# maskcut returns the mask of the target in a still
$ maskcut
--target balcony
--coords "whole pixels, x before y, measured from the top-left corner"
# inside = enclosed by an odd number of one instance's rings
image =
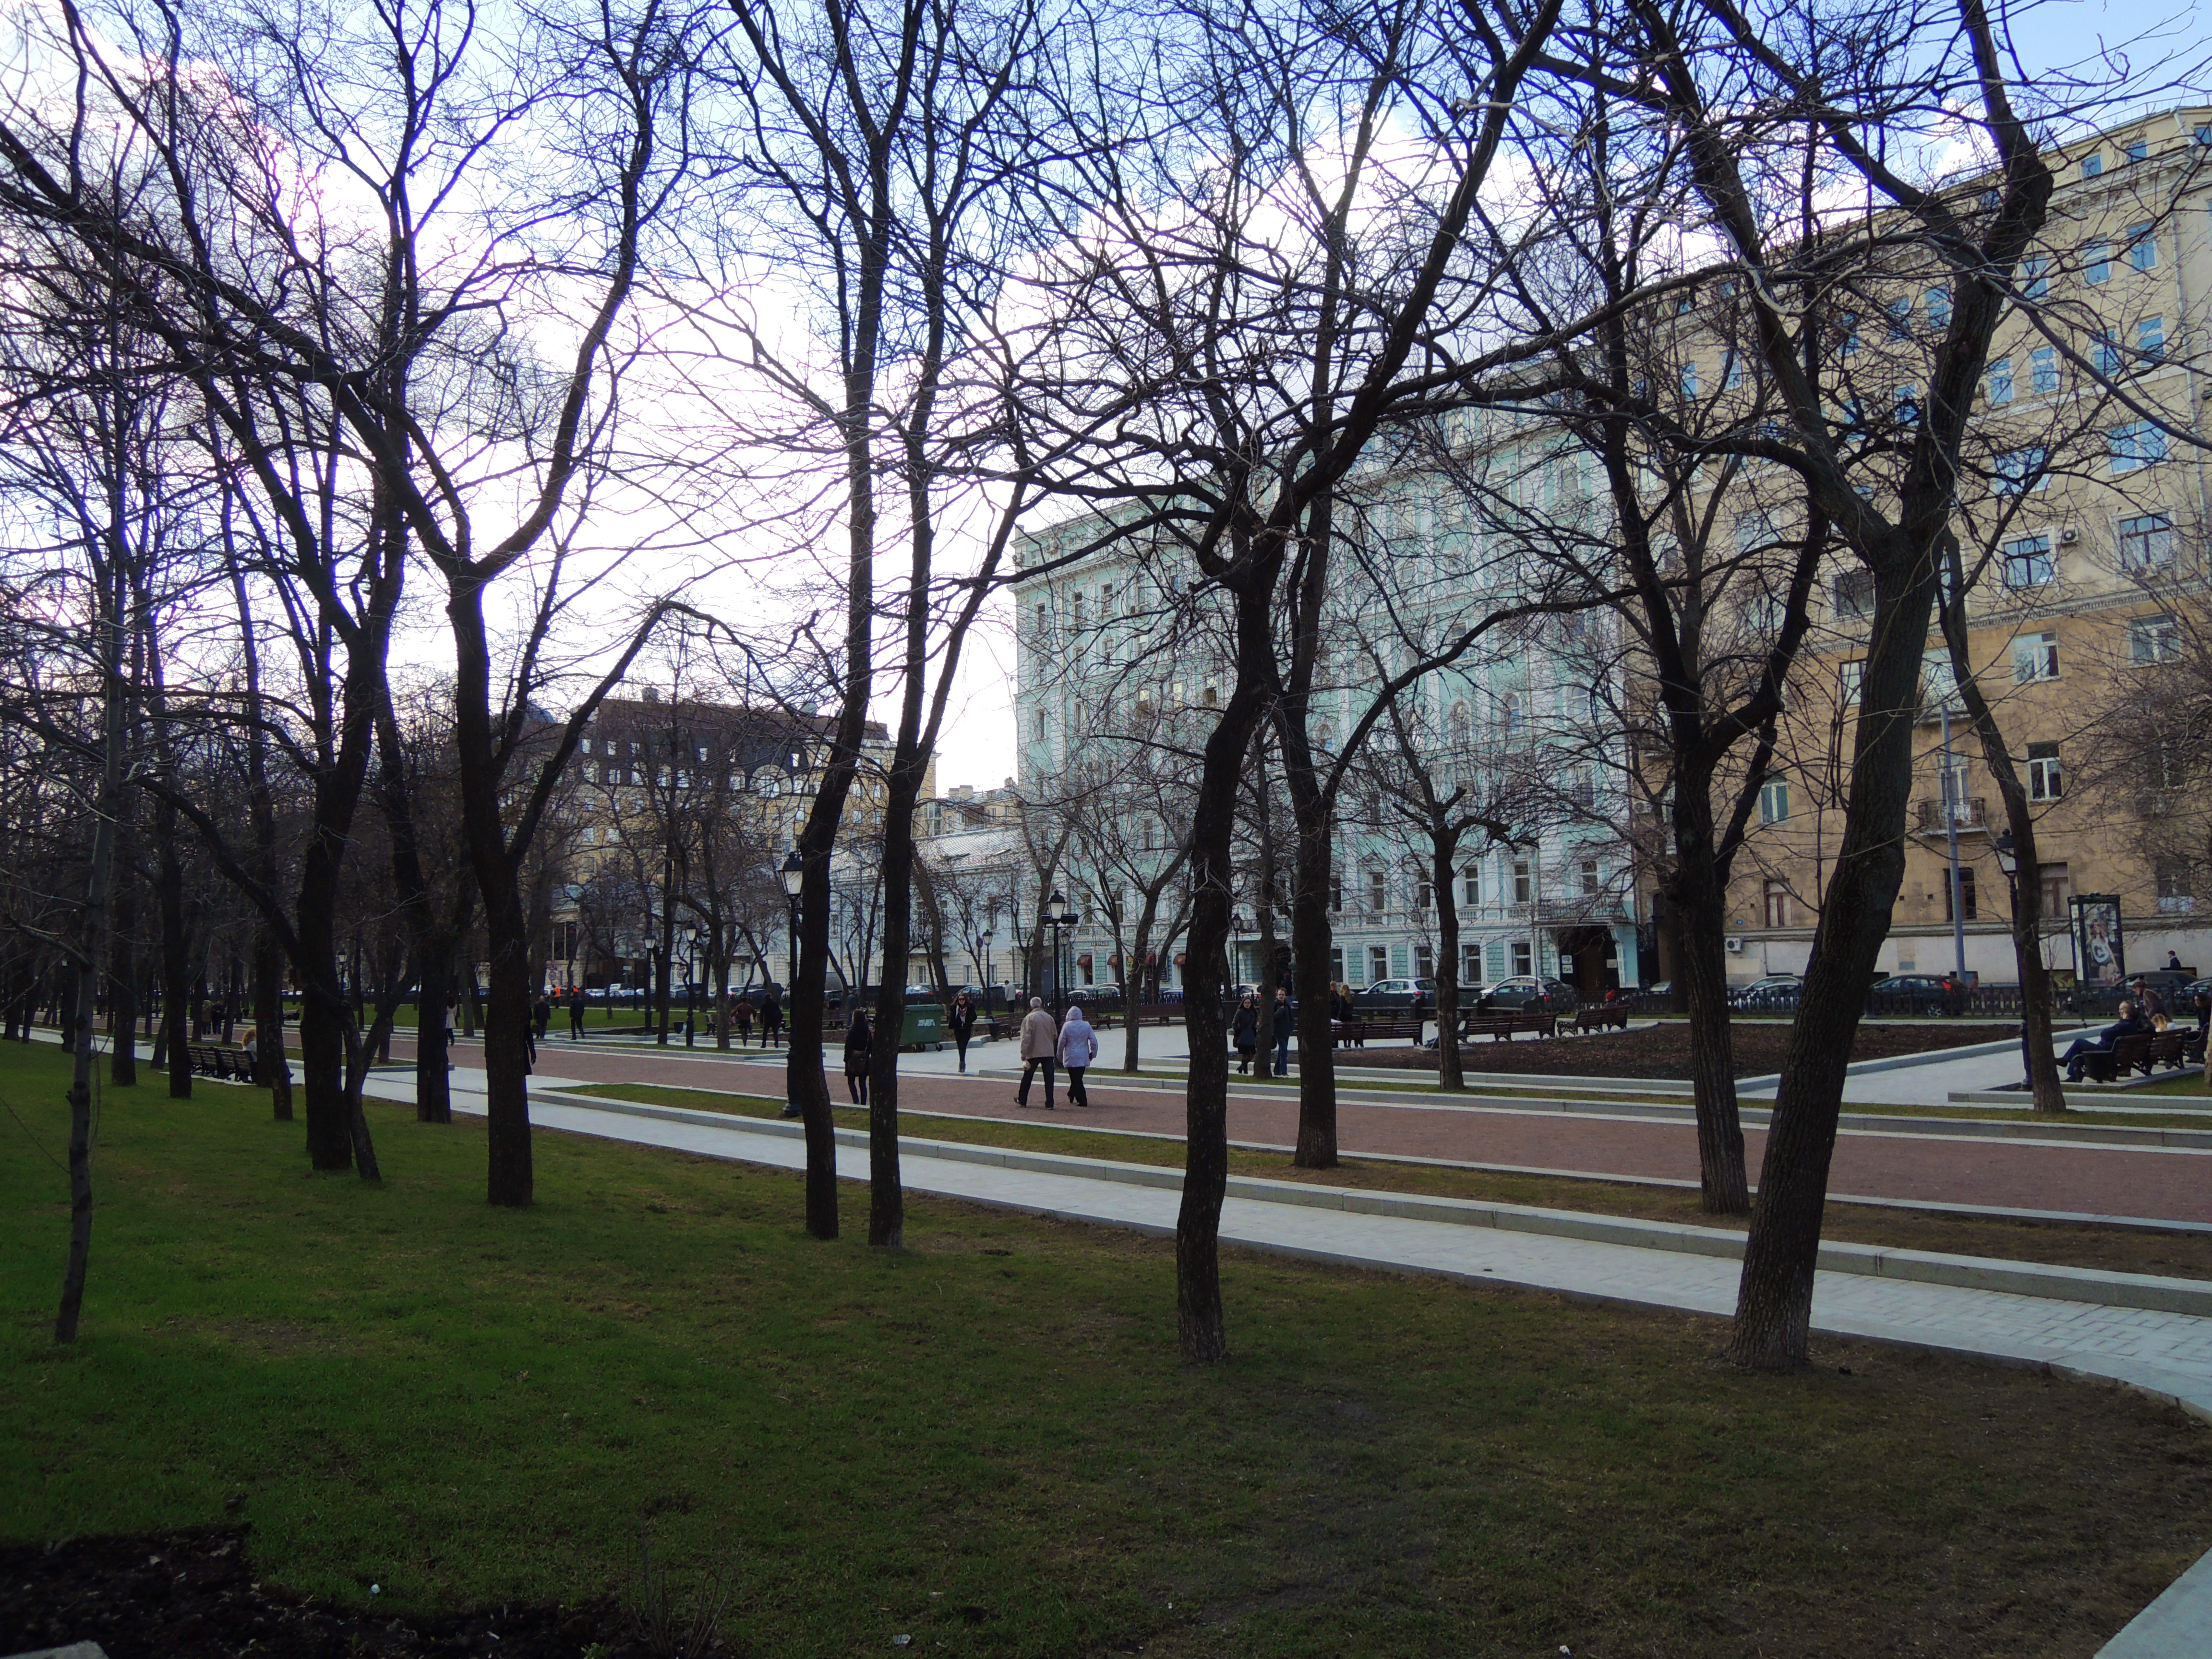
[[[1954,799],[1948,803],[1940,799],[1923,799],[1916,802],[1915,833],[1925,836],[1942,836],[1954,824],[1960,834],[1987,834],[1989,827],[1984,798]]]

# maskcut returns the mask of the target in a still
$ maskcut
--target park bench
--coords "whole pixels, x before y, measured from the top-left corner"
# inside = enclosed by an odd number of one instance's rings
[[[2083,1073],[2096,1082],[2111,1083],[2140,1070],[2146,1075],[2150,1073],[2153,1037],[2149,1033],[2119,1037],[2111,1050],[2084,1054],[2080,1057]]]
[[[186,1044],[189,1061],[192,1073],[222,1080],[252,1081],[252,1058],[243,1048],[220,1044]]]
[[[2191,1033],[2179,1027],[2172,1028],[2153,1035],[2144,1069],[2147,1074],[2161,1066],[2170,1069],[2179,1069],[2187,1063]]]
[[[1363,1048],[1370,1038],[1382,1040],[1404,1040],[1419,1042],[1425,1027],[1425,1018],[1412,1016],[1382,1017],[1331,1021],[1332,1033],[1338,1044]]]
[[[1550,1038],[1557,1034],[1558,1015],[1548,1012],[1525,1012],[1510,1015],[1468,1015],[1462,1027],[1462,1040],[1469,1040],[1480,1036],[1488,1036],[1494,1042],[1501,1039],[1510,1041],[1518,1033],[1525,1032]]]
[[[1577,1034],[1607,1028],[1618,1028],[1625,1032],[1629,1027],[1629,1014],[1625,1006],[1618,1005],[1595,1004],[1578,1008],[1575,1012],[1574,1029]]]

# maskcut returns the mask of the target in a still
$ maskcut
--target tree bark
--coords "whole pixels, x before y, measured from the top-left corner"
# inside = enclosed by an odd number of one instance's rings
[[[1751,1209],[1747,1161],[1735,1075],[1724,946],[1726,893],[1712,859],[1714,833],[1708,777],[1678,781],[1674,794],[1675,867],[1668,896],[1670,911],[1677,920],[1677,981],[1689,1022],[1702,1206],[1709,1213],[1744,1214]]]
[[[1438,1036],[1438,1086],[1441,1092],[1461,1092],[1466,1088],[1458,1038],[1459,1011],[1458,968],[1460,930],[1455,882],[1458,836],[1438,834],[1434,842],[1431,883],[1437,909],[1439,959],[1436,965]]]
[[[165,802],[157,813],[157,902],[161,930],[161,960],[167,1045],[164,1058],[168,1065],[168,1097],[183,1100],[192,1097],[192,1076],[188,1048],[191,1029],[190,948],[184,892],[184,873],[177,846],[178,826],[176,811]]]
[[[132,1086],[137,1080],[137,1030],[138,1000],[138,944],[137,881],[128,874],[113,884],[113,928],[109,973],[110,1081],[115,1086]],[[131,872],[135,860],[127,828],[118,830],[118,847],[113,859],[117,868]]]

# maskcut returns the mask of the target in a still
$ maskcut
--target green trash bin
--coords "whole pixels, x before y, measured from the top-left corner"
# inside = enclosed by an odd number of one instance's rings
[[[905,1008],[900,1044],[903,1049],[939,1049],[947,1040],[946,1012],[944,1005],[936,1003],[908,1003]]]

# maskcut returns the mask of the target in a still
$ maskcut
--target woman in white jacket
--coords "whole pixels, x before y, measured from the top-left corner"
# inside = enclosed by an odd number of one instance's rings
[[[1067,1091],[1072,1106],[1087,1108],[1088,1102],[1084,1082],[1085,1071],[1097,1057],[1097,1045],[1095,1030],[1087,1022],[1079,1004],[1071,1004],[1059,1033],[1058,1044],[1059,1059],[1068,1073]]]

